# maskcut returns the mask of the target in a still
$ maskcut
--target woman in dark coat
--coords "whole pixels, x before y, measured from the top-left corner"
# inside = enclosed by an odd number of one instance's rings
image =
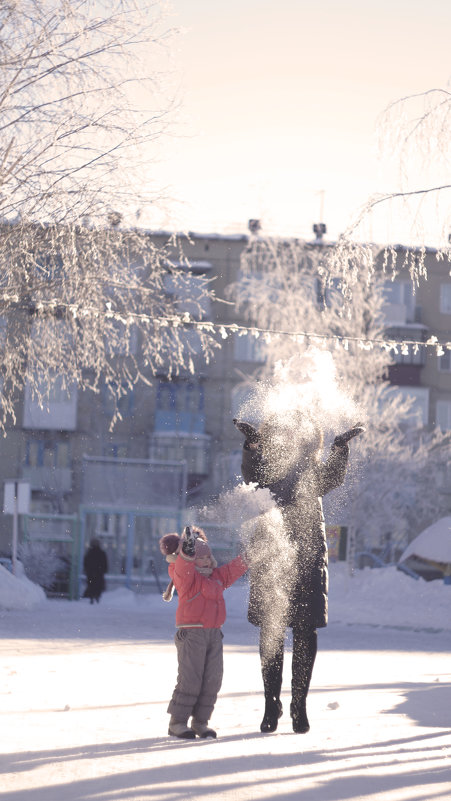
[[[98,603],[102,594],[105,589],[105,575],[108,569],[106,552],[101,548],[99,540],[93,538],[84,558],[84,570],[87,580],[87,585],[84,596],[90,598],[90,603],[93,604],[94,600]]]
[[[260,728],[263,733],[275,731],[282,712],[281,695],[285,629],[291,626],[293,634],[291,715],[293,730],[299,734],[309,731],[306,702],[317,649],[317,628],[326,627],[328,614],[327,601],[328,588],[327,547],[321,497],[343,483],[349,454],[348,441],[364,430],[359,425],[335,439],[327,462],[321,462],[322,433],[316,425],[304,417],[303,424],[294,433],[293,425],[273,418],[258,429],[234,419],[236,427],[245,435],[242,463],[242,475],[246,483],[255,483],[261,488],[268,488],[275,500],[281,516],[283,532],[270,530],[265,522],[255,530],[250,550],[256,557],[250,565],[250,594],[248,614],[249,621],[260,628],[260,656],[265,698],[265,712]]]

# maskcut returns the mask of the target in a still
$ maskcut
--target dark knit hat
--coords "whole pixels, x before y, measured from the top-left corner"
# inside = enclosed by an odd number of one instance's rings
[[[207,556],[212,557],[211,549],[208,543],[200,538],[195,539],[195,554],[196,558],[202,558]]]
[[[180,543],[181,537],[176,533],[168,533],[159,539],[159,544],[160,552],[165,556],[175,553]]]

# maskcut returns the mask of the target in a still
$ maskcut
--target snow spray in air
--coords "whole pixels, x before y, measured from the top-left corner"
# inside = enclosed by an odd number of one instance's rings
[[[294,624],[289,616],[291,599],[301,591],[318,556],[318,543],[313,534],[318,513],[318,465],[322,457],[325,439],[343,430],[356,420],[356,409],[337,384],[333,359],[329,352],[310,347],[305,353],[291,358],[288,362],[276,364],[272,379],[256,385],[253,395],[239,410],[238,418],[258,427],[263,458],[263,483],[272,487],[272,493],[255,485],[241,485],[220,499],[223,521],[240,526],[240,534],[249,564],[251,581],[249,611],[251,621],[262,627],[265,655],[270,658],[279,645],[287,625]]]

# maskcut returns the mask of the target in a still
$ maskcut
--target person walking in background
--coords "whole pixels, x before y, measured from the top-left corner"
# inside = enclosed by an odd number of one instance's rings
[[[168,734],[184,739],[205,738],[216,738],[216,732],[208,726],[222,682],[223,672],[223,636],[221,628],[226,618],[226,610],[223,592],[246,572],[247,565],[243,557],[239,556],[219,568],[202,529],[186,527],[182,538],[177,534],[166,534],[160,540],[160,550],[169,563],[168,571],[178,596],[175,640],[178,662],[177,682],[167,711],[170,715]],[[163,597],[169,601],[172,596],[171,584]],[[190,728],[187,722],[192,717]]]
[[[102,594],[105,590],[105,575],[108,570],[107,556],[105,552],[102,548],[98,539],[94,538],[90,541],[90,546],[86,552],[83,564],[87,581],[87,585],[83,597],[89,598],[92,605],[95,600],[98,604]]]
[[[365,430],[359,425],[335,438],[328,460],[323,463],[320,458],[323,445],[323,436],[320,428],[306,413],[286,419],[273,416],[258,429],[247,423],[234,419],[234,424],[245,437],[242,456],[242,473],[245,483],[255,483],[260,488],[268,488],[280,513],[277,519],[279,528],[274,531],[274,522],[264,517],[256,523],[249,552],[250,588],[248,620],[260,628],[260,656],[266,709],[260,727],[262,734],[275,731],[282,713],[281,693],[285,635],[286,627],[292,628],[293,638],[291,700],[290,710],[293,732],[306,733],[310,727],[305,706],[317,650],[317,628],[327,626],[328,565],[325,526],[321,500],[324,495],[343,483],[349,454],[348,441]]]

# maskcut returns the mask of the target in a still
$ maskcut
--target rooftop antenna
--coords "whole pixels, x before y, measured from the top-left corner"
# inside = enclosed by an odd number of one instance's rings
[[[327,230],[325,223],[321,222],[313,224],[313,231],[316,237],[315,244],[323,244],[323,237]],[[320,220],[324,220],[324,202],[325,190],[323,189],[317,193],[320,197],[320,209],[319,207],[320,215]]]
[[[252,234],[257,235],[261,229],[261,221],[258,219],[249,219],[248,222],[248,228],[251,233]]]

